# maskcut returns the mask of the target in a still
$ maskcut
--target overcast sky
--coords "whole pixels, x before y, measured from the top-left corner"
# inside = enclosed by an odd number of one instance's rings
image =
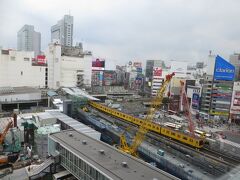
[[[239,21],[240,13],[240,0],[63,0],[0,0],[0,46],[7,48],[16,48],[17,40],[17,31],[25,24],[29,24],[34,25],[36,31],[41,32],[42,40],[42,50],[45,50],[50,40],[50,28],[66,14],[71,14],[74,18],[74,42],[83,42],[83,48],[92,51],[96,57],[101,57],[107,59],[109,64],[113,64],[118,63],[123,64],[131,60],[138,60],[143,61],[147,59],[153,59],[174,60],[194,62],[206,60],[210,49],[214,54],[218,54],[228,59],[230,54],[234,52],[240,52],[240,25]]]

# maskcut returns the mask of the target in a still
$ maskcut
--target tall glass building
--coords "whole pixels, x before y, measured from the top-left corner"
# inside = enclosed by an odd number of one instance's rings
[[[61,45],[68,46],[72,46],[73,42],[73,16],[68,15],[64,15],[63,19],[59,20],[55,26],[54,24],[51,28],[51,40],[52,42],[58,40],[59,40]]]

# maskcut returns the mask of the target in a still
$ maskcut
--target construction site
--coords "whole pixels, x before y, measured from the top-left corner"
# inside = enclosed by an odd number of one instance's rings
[[[169,110],[172,101],[166,101],[168,86],[175,74],[167,74],[161,87],[155,97],[148,98],[128,92],[111,93],[107,96],[97,95],[91,95],[77,88],[65,88],[55,93],[50,93],[51,106],[43,112],[37,112],[21,113],[16,109],[11,116],[0,118],[1,126],[0,142],[1,146],[0,175],[2,179],[26,179],[100,179],[193,179],[199,180],[219,178],[230,179],[239,175],[240,147],[237,141],[240,132],[237,128],[229,130],[229,126],[213,127],[195,118],[191,113],[185,89],[185,83],[181,81],[180,94],[181,98],[180,102],[183,108],[178,111]]]

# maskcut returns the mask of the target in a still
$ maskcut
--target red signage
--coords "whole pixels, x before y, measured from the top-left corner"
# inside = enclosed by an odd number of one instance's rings
[[[105,60],[99,58],[95,59],[92,63],[92,70],[104,70],[105,66]]]
[[[153,76],[162,76],[162,68],[158,67],[157,67],[153,69]]]
[[[46,64],[47,60],[46,62],[46,58],[45,55],[37,55],[36,61],[37,59],[37,64]]]

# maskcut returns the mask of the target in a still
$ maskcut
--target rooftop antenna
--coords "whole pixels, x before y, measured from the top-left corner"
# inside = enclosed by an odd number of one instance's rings
[[[212,50],[209,51],[209,56],[213,55],[212,54]]]

